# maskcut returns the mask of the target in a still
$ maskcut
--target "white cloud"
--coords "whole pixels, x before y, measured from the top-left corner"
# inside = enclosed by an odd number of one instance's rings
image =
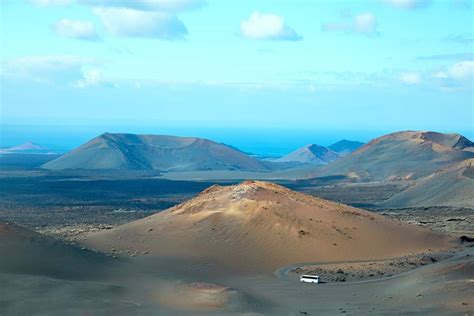
[[[302,36],[296,33],[297,32],[284,23],[284,19],[276,14],[253,12],[248,19],[241,22],[240,27],[240,32],[242,36],[250,39],[263,40],[288,40],[293,41],[302,39]]]
[[[40,6],[62,6],[71,4],[73,2],[70,0],[29,0],[34,4]]]
[[[375,33],[377,30],[377,22],[376,18],[372,13],[368,12],[369,13],[364,13],[356,16],[354,22],[354,28],[356,32],[370,34]]]
[[[378,23],[375,15],[369,12],[359,14],[353,17],[350,21],[336,22],[327,23],[322,25],[322,30],[330,32],[339,32],[358,33],[368,35],[373,35],[378,33],[377,29]]]
[[[206,5],[206,1],[202,0],[152,0],[154,1],[146,0],[79,0],[80,3],[96,7],[101,7],[124,8],[149,11],[157,11],[176,12],[196,9],[202,7]]]
[[[102,79],[102,73],[100,69],[94,68],[90,69],[83,69],[83,78],[77,81],[75,84],[76,87],[83,88],[90,86],[93,86],[98,84],[101,83]]]
[[[455,64],[448,70],[449,75],[453,78],[457,80],[461,80],[472,79],[474,75],[474,61],[463,61]]]
[[[455,64],[442,71],[435,72],[433,75],[434,78],[443,79],[450,79],[460,81],[470,80],[474,79],[474,61],[463,61]]]
[[[411,85],[415,85],[420,83],[421,81],[421,76],[419,73],[413,72],[408,72],[400,74],[399,78],[403,83]]]
[[[132,37],[145,37],[171,40],[183,38],[187,34],[187,30],[185,26],[174,14],[163,12],[148,12],[131,9],[117,8],[96,8],[92,11],[99,16],[107,32],[117,36]]]
[[[73,83],[85,79],[83,69],[84,69],[96,66],[100,63],[95,59],[86,57],[74,56],[26,56],[7,60],[3,62],[3,75],[9,78],[24,80],[28,80],[36,82],[52,84],[57,83]]]
[[[466,61],[462,61],[445,68],[444,70],[433,72],[432,77],[440,84],[440,88],[445,91],[452,92],[459,91],[472,90],[474,87],[474,61],[470,60]]]
[[[96,31],[95,27],[93,23],[88,21],[73,20],[67,19],[63,19],[58,21],[54,27],[57,34],[61,36],[66,37],[83,40],[96,41],[100,39]]]
[[[399,9],[403,9],[407,10],[420,8],[428,6],[432,1],[430,0],[384,0],[384,2],[390,5],[395,8]]]

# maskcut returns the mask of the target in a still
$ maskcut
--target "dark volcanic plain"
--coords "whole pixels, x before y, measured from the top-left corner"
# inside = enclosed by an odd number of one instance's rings
[[[213,184],[206,182],[197,182],[175,181],[145,177],[141,174],[125,175],[98,173],[92,172],[88,175],[77,175],[39,171],[23,171],[0,171],[0,218],[13,222],[38,231],[61,235],[66,237],[75,235],[86,230],[104,229],[144,217],[182,202]]]
[[[246,179],[245,178],[199,181],[182,181],[168,180],[158,171],[97,171],[89,170],[49,171],[38,168],[47,159],[53,159],[57,156],[30,155],[22,154],[18,160],[10,156],[2,159],[9,162],[0,166],[0,219],[11,221],[37,231],[69,238],[73,237],[85,231],[106,229],[144,217],[168,208],[187,200],[213,184],[231,185]],[[403,181],[356,183],[349,181],[343,176],[330,176],[301,180],[291,180],[285,179],[272,181],[296,191],[384,214],[394,218],[428,227],[455,237],[472,232],[474,220],[474,210],[468,207],[437,206],[398,208],[382,207],[383,203],[405,190],[413,184],[411,181]],[[261,174],[264,179],[268,174]]]

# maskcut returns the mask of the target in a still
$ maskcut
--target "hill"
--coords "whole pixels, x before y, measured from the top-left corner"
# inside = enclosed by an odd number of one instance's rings
[[[296,162],[304,164],[308,164],[321,165],[330,163],[340,158],[337,153],[325,147],[313,144],[310,144],[294,151],[274,161],[276,162],[287,163],[292,162]]]
[[[42,235],[11,223],[0,221],[0,273],[42,275],[60,278],[76,279],[99,275],[106,262],[110,262],[112,259],[106,257],[95,253],[63,242],[47,236]]]
[[[43,168],[56,170],[67,169],[105,169],[138,170],[183,171],[214,170],[268,170],[267,164],[228,146],[204,139],[191,137],[182,137],[155,135],[117,134],[105,133],[55,160],[43,165]]]
[[[449,245],[448,240],[444,237],[418,227],[391,220],[379,215],[355,208],[299,193],[272,183],[247,181],[235,186],[212,186],[193,199],[162,212],[109,230],[85,236],[80,242],[89,247],[115,253],[130,254],[145,254],[183,258],[196,258],[222,265],[232,269],[254,273],[272,273],[280,267],[295,263],[346,260],[366,260],[402,256],[411,253],[443,248]]]
[[[344,140],[346,139],[339,141],[327,147],[331,150],[337,153],[341,156],[345,156],[351,153],[364,145],[364,143],[357,141]]]
[[[391,207],[449,206],[454,206],[474,208],[474,159],[468,159],[466,160],[438,171],[428,177],[421,179],[418,183],[404,191],[396,195],[382,204],[382,206]]]
[[[316,176],[342,175],[366,181],[377,181],[403,179],[418,179],[429,175],[437,170],[452,164],[474,156],[474,152],[470,151],[474,146],[471,141],[459,134],[445,134],[433,132],[406,131],[386,135],[373,140],[349,155],[315,172]]]

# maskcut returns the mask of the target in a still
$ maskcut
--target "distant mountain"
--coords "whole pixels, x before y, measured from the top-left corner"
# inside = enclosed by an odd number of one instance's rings
[[[429,176],[420,180],[420,182],[391,198],[382,204],[382,206],[399,208],[404,207],[446,206],[467,207],[474,208],[474,159],[468,159],[441,170],[440,170]]]
[[[433,132],[406,131],[386,135],[375,139],[347,156],[315,172],[315,176],[343,175],[358,179],[362,181],[408,179],[418,179],[429,175],[437,170],[457,162],[474,157],[472,150],[474,145],[471,141],[459,134],[445,134]]]
[[[344,140],[346,139],[339,141],[327,147],[341,156],[345,156],[351,153],[364,145],[364,143],[357,141]]]
[[[157,135],[115,134],[105,133],[69,152],[57,159],[43,165],[42,168],[59,170],[64,169],[105,169],[138,170],[185,171],[212,170],[246,170],[257,171],[268,170],[267,164],[231,147],[205,139],[190,137],[181,137]]]
[[[300,148],[281,158],[274,160],[276,162],[296,162],[300,163],[307,164],[321,165],[330,163],[340,158],[340,156],[335,152],[325,147],[313,144],[311,144]]]
[[[20,145],[15,146],[7,148],[0,149],[0,154],[10,154],[17,153],[15,154],[24,153],[53,153],[49,149],[40,145],[36,144],[32,142],[27,142]]]

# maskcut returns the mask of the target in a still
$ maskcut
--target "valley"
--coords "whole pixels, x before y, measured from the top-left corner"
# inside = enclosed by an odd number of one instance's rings
[[[0,0],[0,316],[400,316],[474,316],[474,0],[425,0],[301,1],[279,0]]]

